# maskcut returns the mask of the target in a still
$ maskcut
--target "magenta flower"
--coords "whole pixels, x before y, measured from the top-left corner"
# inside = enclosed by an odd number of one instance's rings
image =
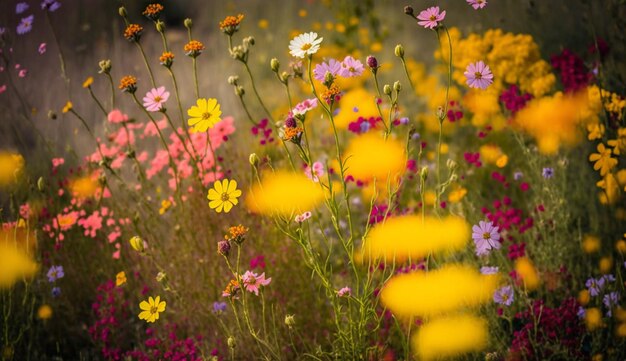
[[[254,293],[258,296],[260,287],[269,285],[271,281],[271,278],[265,278],[265,272],[259,275],[251,271],[246,271],[242,277],[243,284],[245,289],[249,292]]]
[[[496,227],[490,222],[480,221],[478,225],[474,225],[472,229],[473,232],[472,235],[476,248],[476,254],[479,256],[488,254],[491,249],[500,249],[501,245],[499,241],[500,237],[498,231],[498,227]]]
[[[313,73],[315,79],[321,82],[325,82],[326,73],[330,73],[335,77],[341,73],[342,67],[341,63],[334,59],[330,59],[327,63],[325,62],[319,64],[314,68]]]
[[[364,67],[362,63],[358,60],[350,56],[346,56],[341,64],[341,70],[339,75],[346,78],[359,76],[364,72]]]
[[[476,10],[484,8],[487,4],[487,0],[466,0],[469,5],[470,5]]]
[[[351,289],[348,287],[342,287],[337,293],[338,297],[346,297],[351,295]]]
[[[421,13],[417,16],[418,22],[418,24],[426,28],[433,29],[438,26],[440,22],[444,20],[446,14],[446,10],[441,12],[438,6],[434,6],[420,12]]]
[[[305,175],[310,179],[315,182],[319,182],[320,179],[325,173],[323,164],[320,162],[314,162],[312,166],[312,167],[307,166],[305,170]]]
[[[303,115],[315,108],[317,107],[317,98],[313,98],[309,99],[306,99],[303,101],[299,103],[293,108],[292,112],[294,116],[299,115]]]
[[[147,93],[143,100],[143,105],[148,111],[153,112],[157,112],[163,109],[163,104],[168,100],[170,93],[165,90],[165,87],[160,87],[158,88],[154,88]]]
[[[39,55],[40,54],[44,54],[46,52],[47,48],[47,47],[46,43],[41,43],[38,48]]]
[[[482,60],[475,63],[470,63],[467,68],[464,74],[467,79],[467,83],[470,88],[485,89],[491,84],[493,83],[493,75],[488,65],[486,65]]]

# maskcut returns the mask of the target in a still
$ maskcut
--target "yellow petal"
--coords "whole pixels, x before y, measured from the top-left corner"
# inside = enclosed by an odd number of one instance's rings
[[[209,189],[207,197],[207,199],[212,200],[216,200],[221,198],[221,195],[214,189]]]
[[[224,191],[222,185],[223,184],[219,181],[218,181],[214,183],[214,187],[215,191],[221,195]]]
[[[144,301],[142,301],[139,306],[140,308],[141,309],[146,311],[150,310],[150,304],[148,302]]]
[[[227,213],[233,208],[233,203],[232,203],[228,201],[224,202],[224,212]]]
[[[233,193],[236,189],[237,187],[237,181],[235,180],[231,180],[228,185],[228,189],[227,192],[229,195]]]
[[[201,98],[199,99],[197,99],[197,105],[201,113],[203,113],[207,111],[208,110],[207,103],[207,99]]]
[[[209,206],[211,209],[215,209],[216,208],[221,204],[224,202],[220,199],[216,199],[218,200],[211,200],[213,201],[209,202]]]
[[[207,109],[208,112],[213,113],[215,109],[216,106],[218,106],[218,110],[219,110],[219,106],[216,99],[214,98],[211,98],[207,99],[203,99],[205,102],[205,108],[203,109]]]

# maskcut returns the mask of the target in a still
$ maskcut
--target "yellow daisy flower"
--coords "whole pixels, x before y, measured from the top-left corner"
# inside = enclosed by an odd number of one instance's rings
[[[224,180],[215,182],[213,188],[209,190],[207,197],[209,201],[209,207],[219,213],[223,210],[226,214],[231,210],[233,206],[238,204],[238,199],[242,194],[241,190],[237,189],[237,184],[236,180],[222,179]]]
[[[127,278],[125,273],[126,272],[122,271],[116,274],[116,286],[119,287],[126,283],[127,282]]]
[[[155,296],[157,298],[149,297],[148,301],[142,301],[139,306],[142,312],[138,315],[139,319],[146,320],[146,322],[155,322],[159,317],[159,313],[164,312],[166,306],[166,302],[160,300],[160,296]]]
[[[62,113],[66,113],[72,110],[73,109],[73,105],[71,101],[67,101],[66,105],[63,107],[62,112]]]
[[[608,173],[617,165],[618,161],[617,159],[611,157],[612,153],[611,148],[606,148],[604,144],[600,143],[597,147],[598,153],[594,153],[589,156],[589,162],[595,162],[594,166],[594,170],[599,171],[601,176],[604,176]]]
[[[93,77],[89,76],[82,84],[83,88],[87,88],[91,86],[92,85],[94,80]]]
[[[220,109],[220,106],[216,99],[212,98],[207,99],[201,98],[197,100],[197,105],[188,109],[187,113],[191,118],[188,119],[188,125],[192,127],[192,132],[205,132],[221,120],[220,116],[222,113]]]

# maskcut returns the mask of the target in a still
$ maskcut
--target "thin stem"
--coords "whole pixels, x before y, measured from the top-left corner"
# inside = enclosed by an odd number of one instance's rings
[[[97,104],[100,109],[101,109],[105,116],[106,117],[108,113],[107,112],[101,103],[97,98],[94,93],[90,85],[88,88],[90,94],[93,99]]]
[[[111,92],[111,107],[114,108],[115,108],[116,101],[115,92],[115,86],[111,75],[107,71],[106,75],[109,80]]]
[[[50,19],[49,12],[46,10],[45,12],[47,21],[52,33],[54,41],[57,46],[58,50],[61,69],[61,74],[66,84],[68,94],[68,98],[71,99],[71,93],[70,80],[67,75],[66,68],[65,58],[58,37]]]
[[[402,63],[405,74],[413,91],[415,91],[415,88],[411,78],[409,74],[405,59],[403,58],[405,57],[402,57],[400,58]]]
[[[137,41],[133,42],[136,44],[139,49],[150,77],[153,88],[156,88],[156,84],[154,78],[153,73],[144,50],[141,44]]]

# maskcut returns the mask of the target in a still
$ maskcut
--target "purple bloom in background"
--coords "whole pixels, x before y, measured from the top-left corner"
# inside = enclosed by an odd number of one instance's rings
[[[20,14],[27,10],[29,7],[29,5],[25,2],[19,2],[21,3],[17,3],[16,6],[15,12],[16,14]]]
[[[338,76],[342,69],[342,64],[335,59],[331,59],[327,62],[324,62],[317,65],[316,66],[313,71],[314,77],[317,81],[323,82],[325,81],[326,73],[331,73],[334,77]]]
[[[616,306],[618,305],[620,297],[618,293],[618,292],[615,292],[615,291],[605,295],[603,299],[603,304],[607,307],[608,311],[607,312],[607,316],[610,317],[612,316],[612,309]]]
[[[588,289],[590,293],[591,296],[598,296],[603,288],[605,283],[605,282],[604,278],[594,279],[596,278],[591,278],[586,281],[585,285]]]
[[[467,83],[470,88],[475,88],[484,90],[493,83],[493,75],[488,65],[486,65],[482,60],[475,63],[470,63],[466,69],[464,73],[467,80]]]
[[[52,287],[51,293],[54,298],[59,297],[61,294],[61,288],[59,287],[54,287],[53,289]]]
[[[370,123],[368,122],[362,122],[360,125],[360,129],[361,133],[365,133],[369,131],[371,127]]]
[[[577,313],[577,316],[581,319],[583,319],[584,318],[586,314],[586,310],[581,306],[580,305]]]
[[[518,171],[514,173],[514,180],[519,180],[523,178],[523,173],[519,171]]]
[[[542,176],[547,179],[552,178],[554,174],[554,172],[553,168],[548,167],[544,167],[542,171]]]
[[[20,23],[17,27],[17,30],[16,28],[18,34],[24,34],[30,32],[32,28],[32,26],[34,19],[34,14],[29,16],[21,19]]]
[[[615,282],[616,280],[616,279],[612,274],[608,274],[601,277],[605,280],[604,281],[608,283],[609,282]]]
[[[476,248],[476,254],[479,256],[488,254],[491,249],[500,249],[501,245],[499,242],[500,236],[498,232],[498,227],[496,227],[490,222],[480,221],[478,225],[474,225],[472,229],[473,232],[472,235]]]
[[[59,279],[64,277],[64,271],[62,266],[54,266],[53,264],[47,273],[47,275],[49,282],[54,282]]]
[[[350,56],[346,56],[341,64],[341,68],[340,75],[347,78],[352,77],[359,76],[364,72],[364,67],[362,63],[358,60]]]
[[[213,308],[212,312],[215,314],[221,314],[226,311],[227,307],[227,304],[224,302],[214,302],[213,304]]]
[[[481,267],[480,272],[484,275],[489,275],[496,274],[499,272],[499,268],[498,267],[488,266],[483,266],[485,267]]]
[[[495,302],[502,305],[509,306],[513,303],[514,299],[514,291],[511,285],[505,286],[495,291],[494,295],[493,296],[494,302]]]
[[[61,5],[61,3],[55,0],[45,0],[41,3],[41,7],[44,11],[45,10],[52,12],[56,11]]]

